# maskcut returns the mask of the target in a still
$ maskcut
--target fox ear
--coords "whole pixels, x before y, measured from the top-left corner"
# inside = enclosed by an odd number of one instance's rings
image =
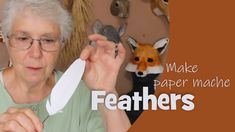
[[[156,49],[159,53],[161,55],[164,53],[168,45],[169,41],[169,39],[168,38],[164,38],[162,39],[161,39],[158,41],[153,45],[154,49]]]
[[[103,26],[102,22],[98,19],[97,18],[93,26],[93,32],[96,33],[100,33],[102,30]]]
[[[137,41],[131,37],[129,36],[127,40],[127,42],[131,47],[133,53],[134,51],[138,46]]]

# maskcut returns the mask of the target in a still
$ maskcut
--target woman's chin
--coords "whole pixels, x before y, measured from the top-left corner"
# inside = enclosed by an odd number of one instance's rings
[[[42,78],[45,77],[45,73],[43,69],[41,68],[26,68],[26,75],[27,73],[26,77],[29,82],[35,82],[35,83],[40,81],[44,79]]]

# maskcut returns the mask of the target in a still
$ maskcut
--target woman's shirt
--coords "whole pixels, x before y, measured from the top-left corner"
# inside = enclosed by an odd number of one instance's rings
[[[62,111],[54,115],[49,117],[44,123],[44,132],[98,132],[103,132],[105,131],[101,114],[99,111],[92,111],[91,108],[91,91],[88,89],[83,81],[81,81],[78,86],[75,92],[65,107]],[[46,102],[47,98],[38,103],[32,104],[16,104],[13,100],[4,86],[4,79],[2,76],[2,70],[0,70],[0,114],[6,112],[9,107],[22,108],[29,108],[36,113],[36,114],[40,119],[42,122],[48,115],[48,113],[46,109]],[[60,72],[55,72],[56,76],[56,80],[57,80],[61,77],[62,73]]]

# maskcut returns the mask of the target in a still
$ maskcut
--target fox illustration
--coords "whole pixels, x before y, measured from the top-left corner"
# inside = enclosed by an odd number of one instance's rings
[[[126,67],[127,71],[131,72],[133,82],[133,86],[132,90],[126,94],[131,97],[134,95],[134,92],[138,92],[140,96],[143,96],[143,87],[148,87],[148,94],[154,94],[155,90],[154,84],[154,80],[163,72],[163,67],[161,63],[161,56],[166,50],[169,42],[169,38],[165,38],[161,39],[154,44],[141,43],[130,37],[127,40],[127,42],[131,47],[133,55],[130,61]],[[133,124],[143,111],[143,103],[141,100],[139,106],[140,107],[138,111],[134,110],[134,105],[131,106],[131,111],[126,111],[126,112],[131,123]],[[134,104],[133,100],[132,99],[132,104]]]

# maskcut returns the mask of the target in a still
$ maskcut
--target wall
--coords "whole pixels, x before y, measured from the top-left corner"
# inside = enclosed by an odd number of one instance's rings
[[[118,79],[117,88],[119,93],[124,93],[128,92],[131,88],[132,86],[131,77],[129,73],[124,70],[125,66],[127,63],[131,54],[129,46],[125,43],[127,36],[131,36],[133,37],[140,42],[153,43],[159,39],[163,37],[167,37],[168,36],[168,32],[169,26],[166,19],[163,17],[158,17],[154,15],[151,11],[150,4],[149,0],[130,0],[130,14],[128,20],[127,19],[128,25],[126,31],[126,32],[122,38],[123,42],[124,45],[127,51],[127,57],[121,69],[120,74]],[[117,27],[119,27],[118,23],[119,23],[117,18],[111,15],[110,11],[109,10],[112,0],[93,0],[93,8],[91,12],[92,16],[92,22],[88,25],[90,25],[87,30],[88,30],[88,34],[91,34],[91,26],[96,18],[98,18],[105,24],[111,24]],[[4,67],[7,66],[8,60],[8,56],[4,45],[0,44],[0,67]],[[6,1],[4,0],[0,0],[0,12],[2,9],[2,4]],[[0,14],[0,21],[1,19],[1,12]]]

